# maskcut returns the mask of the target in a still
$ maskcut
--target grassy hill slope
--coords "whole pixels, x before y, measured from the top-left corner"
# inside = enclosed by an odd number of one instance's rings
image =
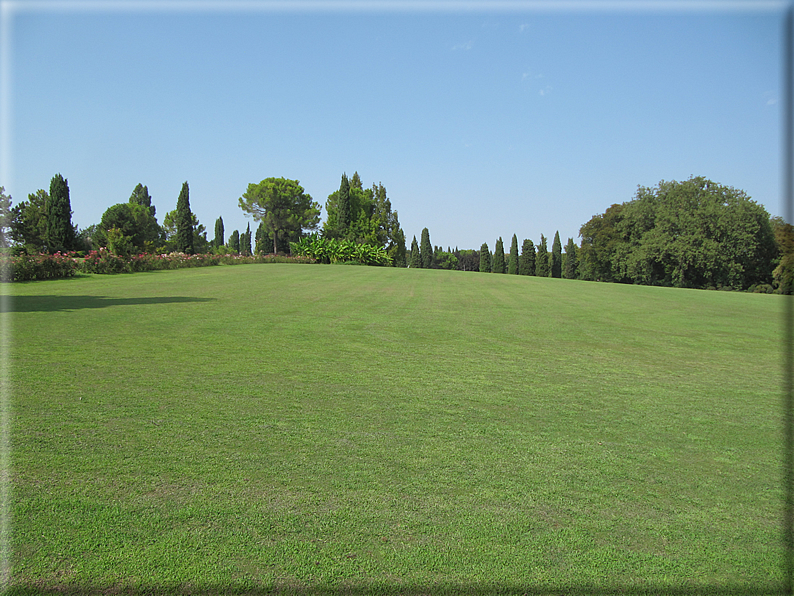
[[[781,296],[698,291],[472,273],[331,266],[251,265],[106,276],[12,285],[13,311],[2,316],[12,327],[13,584],[18,590],[214,592],[234,589],[301,593],[561,593],[704,593],[713,586],[748,594],[770,593],[782,582],[781,399]]]

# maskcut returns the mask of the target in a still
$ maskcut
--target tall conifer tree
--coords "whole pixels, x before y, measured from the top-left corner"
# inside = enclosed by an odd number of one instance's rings
[[[148,192],[148,188],[140,183],[137,184],[132,193],[129,200],[130,203],[142,205],[148,209],[152,217],[155,217],[156,213],[156,209],[154,205],[152,205],[152,199]]]
[[[563,274],[566,279],[578,279],[578,266],[576,245],[575,244],[573,238],[569,238],[565,248],[565,262]]]
[[[176,247],[177,251],[189,254],[193,254],[193,238],[194,234],[193,221],[193,215],[190,209],[189,198],[189,190],[188,181],[184,182],[178,198],[176,209]]]
[[[505,274],[505,257],[504,252],[503,241],[500,236],[496,242],[493,259],[492,266],[492,272],[496,273]]]
[[[347,234],[350,224],[350,186],[347,176],[343,173],[340,186],[338,204],[338,227],[341,237],[344,238]]]
[[[223,246],[225,243],[225,234],[224,223],[222,217],[219,217],[216,221],[215,226],[215,230],[214,245],[217,247]]]
[[[255,250],[256,254],[265,254],[266,250],[268,249],[269,239],[263,223],[260,222],[255,233]]]
[[[423,228],[421,235],[420,251],[423,268],[431,268],[433,263],[433,248],[431,244],[428,228]]]
[[[45,242],[50,253],[61,251],[67,251],[72,249],[76,235],[71,220],[72,213],[70,203],[68,182],[60,174],[56,174],[51,180],[49,198],[45,204],[45,219],[46,223]]]
[[[139,210],[132,211],[137,230],[136,234],[137,238],[135,244],[138,249],[143,250],[148,248],[153,248],[161,242],[162,238],[162,229],[158,224],[155,217],[156,213],[156,209],[152,202],[152,197],[148,194],[148,187],[138,182],[129,199],[129,204],[144,207],[146,216],[142,216]]]
[[[216,220],[215,227],[215,234],[213,242],[213,246],[219,247],[224,245],[224,226],[223,221],[221,216]]]
[[[248,256],[252,255],[251,242],[251,238],[250,221],[247,225],[246,233],[241,234],[241,239],[240,244],[241,254]]]
[[[491,272],[491,255],[487,243],[483,243],[480,250],[479,269],[480,272]]]
[[[540,277],[549,277],[549,256],[547,246],[547,241],[544,235],[541,234],[540,242],[538,245],[536,257],[536,275]]]
[[[406,256],[405,237],[404,231],[398,225],[393,232],[393,244],[386,249],[390,257],[391,256],[393,260],[392,264],[396,267],[405,267],[408,265]]]
[[[554,278],[562,278],[562,248],[559,233],[557,230],[553,242],[550,263],[550,276]]]
[[[422,261],[419,246],[415,236],[414,236],[412,241],[411,248],[409,267],[414,268],[422,268]]]
[[[519,260],[518,244],[517,240],[517,236],[514,234],[512,238],[509,258],[508,263],[508,274],[518,274]]]
[[[234,230],[229,238],[229,247],[235,255],[240,253],[240,234],[238,230]]]
[[[534,243],[529,239],[525,239],[523,242],[521,255],[519,261],[519,274],[522,275],[532,276],[536,275],[535,260],[535,250]]]

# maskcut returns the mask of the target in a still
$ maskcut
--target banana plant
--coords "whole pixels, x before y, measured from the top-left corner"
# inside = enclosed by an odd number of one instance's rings
[[[321,263],[334,263],[354,261],[367,265],[386,265],[391,264],[392,260],[387,254],[385,248],[368,244],[359,244],[347,239],[341,240],[321,237],[317,234],[313,234],[290,244],[291,250],[293,255],[310,257]]]

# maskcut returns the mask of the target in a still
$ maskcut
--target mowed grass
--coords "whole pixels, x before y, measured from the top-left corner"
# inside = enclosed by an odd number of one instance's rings
[[[5,285],[2,291],[14,294],[12,311],[1,315],[12,330],[12,593],[94,593],[516,594],[768,594],[782,591],[782,296],[629,286],[490,274],[332,266],[246,265]]]

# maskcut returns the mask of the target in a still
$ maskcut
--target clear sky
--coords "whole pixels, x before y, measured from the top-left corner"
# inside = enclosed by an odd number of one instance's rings
[[[560,5],[520,2],[489,9],[487,5],[412,3],[410,9],[374,2],[276,5],[265,3],[141,3],[3,2],[3,152],[0,181],[16,205],[60,173],[69,181],[74,223],[81,228],[99,222],[107,206],[127,201],[136,183],[148,185],[160,221],[174,207],[183,182],[189,182],[191,207],[213,238],[215,220],[222,215],[227,233],[258,225],[243,215],[236,202],[249,184],[271,176],[295,179],[324,207],[328,195],[338,188],[342,173],[358,172],[365,186],[383,183],[409,242],[427,226],[434,245],[473,249],[502,237],[508,250],[512,234],[538,242],[540,235],[577,239],[580,226],[612,204],[632,200],[637,187],[699,175],[745,191],[774,215],[782,214],[782,26],[785,3],[706,3],[660,4],[653,12],[639,3],[584,3]]]

